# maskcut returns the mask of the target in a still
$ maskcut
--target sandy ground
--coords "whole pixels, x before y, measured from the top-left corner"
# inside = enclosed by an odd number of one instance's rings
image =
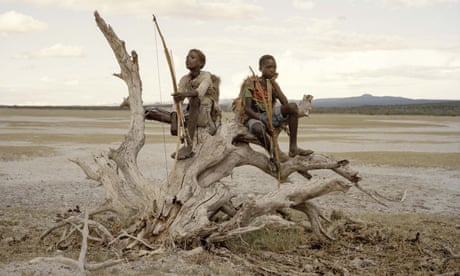
[[[96,206],[104,201],[104,189],[95,182],[86,179],[80,168],[67,159],[72,158],[90,159],[92,154],[108,149],[109,145],[67,144],[53,145],[58,153],[49,157],[27,158],[16,161],[0,161],[0,209],[14,208],[52,210],[61,211],[89,202],[91,206]],[[401,202],[388,202],[389,208],[381,206],[357,189],[352,189],[346,194],[332,194],[316,200],[323,207],[343,209],[352,212],[429,213],[452,216],[460,218],[460,172],[436,168],[403,168],[387,166],[353,166],[363,178],[361,185],[367,189],[374,190],[389,197],[398,198],[406,191],[405,201]],[[385,132],[385,136],[373,135],[358,131],[354,134],[366,139],[367,143],[345,142],[313,142],[308,145],[317,152],[366,151],[393,150],[404,150],[426,152],[460,152],[460,143],[459,136],[449,137],[430,138],[431,143],[411,143],[425,137],[414,136],[396,144],[382,143],[382,139],[389,141],[401,140],[397,133]],[[163,182],[167,173],[166,167],[171,168],[172,162],[168,155],[174,151],[175,144],[147,144],[140,153],[139,163],[146,177],[157,183]],[[243,167],[235,170],[233,175],[222,181],[227,184],[238,194],[261,193],[277,189],[277,181],[249,167]],[[0,275],[22,275],[73,274],[63,266],[47,267],[16,262],[0,266]],[[320,180],[325,177],[333,177],[334,173],[327,171],[313,171],[314,179]],[[446,128],[456,131],[460,131],[460,123],[452,123]],[[14,141],[2,140],[0,146],[19,145]],[[308,182],[301,177],[294,175],[292,181]],[[52,225],[52,218],[39,222]],[[49,128],[50,133],[57,130]],[[78,131],[70,128],[66,131]],[[0,213],[0,220],[4,218]],[[111,147],[118,146],[114,143]],[[282,148],[287,146],[282,143]]]
[[[57,156],[49,157],[42,157],[29,160],[2,162],[0,171],[9,173],[1,177],[0,194],[1,198],[0,207],[43,209],[53,209],[62,210],[81,205],[88,199],[95,205],[104,200],[104,189],[93,181],[86,179],[81,169],[68,159],[75,158],[89,159],[89,152],[98,152],[106,149],[101,146],[61,146]],[[460,172],[435,168],[402,168],[383,166],[352,166],[359,171],[363,179],[360,184],[366,188],[380,193],[391,198],[399,198],[406,192],[405,200],[400,203],[389,203],[389,208],[383,207],[358,190],[353,188],[346,194],[334,194],[318,200],[336,207],[354,211],[363,211],[376,210],[384,212],[405,212],[409,213],[426,212],[447,215],[460,216]],[[225,178],[223,182],[229,185],[237,194],[250,193],[264,193],[278,188],[276,180],[250,167],[242,167],[236,169],[233,176]],[[143,166],[145,176],[157,183],[162,183],[166,175],[164,149],[163,145],[146,145],[138,160]],[[313,181],[320,180],[325,177],[333,177],[335,173],[327,171],[313,171]],[[293,175],[290,180],[309,183],[299,176]],[[168,153],[173,151],[174,145],[167,145]],[[167,156],[168,168],[172,168],[172,163]]]

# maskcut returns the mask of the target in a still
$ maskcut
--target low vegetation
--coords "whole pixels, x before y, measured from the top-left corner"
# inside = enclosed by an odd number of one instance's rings
[[[265,230],[245,235],[240,238],[225,244],[230,250],[244,256],[252,263],[260,265],[258,273],[268,273],[272,271],[279,271],[281,267],[284,273],[288,274],[296,272],[342,275],[346,274],[355,275],[392,275],[439,274],[450,271],[458,271],[460,267],[458,260],[451,259],[451,254],[448,250],[459,250],[460,235],[451,235],[456,231],[455,219],[447,217],[407,214],[366,214],[354,215],[352,221],[340,212],[335,212],[331,216],[335,221],[330,228],[331,233],[340,238],[336,241],[329,241],[318,239],[313,235],[305,234],[305,229],[289,230],[275,229]],[[260,267],[266,268],[262,272]]]
[[[348,107],[319,107],[314,109],[314,113],[341,114],[352,114],[375,115],[422,115],[445,116],[460,116],[460,101],[453,101],[451,102],[428,104],[393,105],[370,106]]]
[[[313,112],[317,114],[351,114],[374,115],[417,115],[440,116],[460,116],[460,101],[449,101],[447,102],[425,104],[388,105],[369,105],[353,107],[315,107],[314,102],[313,103]],[[37,106],[4,106],[0,105],[0,110],[9,110],[7,111],[21,110],[25,111],[30,110],[42,110],[44,114],[49,113],[58,113],[64,110],[67,112],[77,112],[83,110],[89,112],[88,116],[92,115],[93,111],[100,112],[117,112],[121,109],[117,106]],[[220,105],[223,110],[230,113],[231,109],[231,104]],[[223,101],[231,103],[228,99]],[[123,111],[127,111],[125,108]]]
[[[350,152],[330,153],[337,158],[346,158],[355,164],[366,165],[390,166],[397,167],[421,167],[426,168],[431,167],[438,168],[442,168],[450,170],[460,170],[460,153],[456,153],[410,152],[400,152],[396,151],[386,152]]]
[[[53,147],[41,146],[0,146],[0,161],[15,161],[35,158],[38,157],[47,157],[55,155],[57,153]]]
[[[212,248],[189,256],[174,253],[174,248],[155,258],[147,257],[142,261],[124,268],[114,267],[93,273],[90,275],[113,275],[119,273],[142,275],[162,274],[197,275],[234,275],[235,271],[239,271],[240,275],[270,275],[276,271],[285,275],[301,273],[315,275],[323,275],[329,273],[333,275],[411,275],[440,274],[460,270],[460,263],[455,255],[460,251],[460,240],[458,218],[420,214],[397,214],[365,213],[349,215],[336,210],[330,215],[332,222],[327,229],[339,240],[333,241],[318,238],[307,228],[300,227],[288,230],[274,227],[246,234],[222,244],[220,251]],[[46,223],[58,214],[48,210],[26,210],[18,208],[4,208],[0,210],[3,215],[0,219],[1,246],[0,255],[0,265],[23,260],[27,261],[37,256],[54,256],[55,249],[52,236],[40,241],[39,236],[47,229]],[[89,250],[88,259],[93,262],[99,262],[115,257],[112,250],[100,250],[99,245],[90,243],[90,248],[93,246],[99,250]],[[77,258],[79,253],[78,238],[75,234],[75,240],[61,248],[68,257]],[[299,221],[305,215],[298,213],[291,213],[291,221]],[[162,262],[158,260],[169,255],[176,256],[173,262]],[[32,221],[23,217],[35,217]]]

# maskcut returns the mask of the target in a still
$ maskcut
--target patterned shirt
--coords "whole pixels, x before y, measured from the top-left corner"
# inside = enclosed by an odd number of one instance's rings
[[[265,82],[262,82],[260,78],[254,77],[248,77],[244,82],[241,88],[241,95],[246,98],[252,98],[252,104],[251,108],[257,112],[266,112],[267,108],[265,102],[269,101],[268,100],[268,95],[267,88]],[[272,106],[277,101],[272,92]],[[258,80],[259,84],[255,84]],[[273,86],[272,89],[276,89]]]

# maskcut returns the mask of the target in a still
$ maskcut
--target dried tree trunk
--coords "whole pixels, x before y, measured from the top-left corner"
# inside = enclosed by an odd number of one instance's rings
[[[239,206],[235,206],[231,199],[235,196],[220,180],[231,174],[236,167],[247,165],[252,166],[276,178],[277,174],[273,169],[272,163],[266,154],[255,151],[249,146],[249,142],[254,142],[254,138],[244,126],[232,121],[224,122],[215,135],[211,136],[204,130],[198,130],[198,142],[195,146],[195,157],[179,161],[167,180],[162,183],[154,183],[144,178],[137,165],[137,157],[144,144],[144,111],[142,103],[142,86],[136,52],[127,53],[124,42],[119,39],[111,27],[95,12],[96,22],[112,49],[122,71],[116,75],[128,85],[129,96],[127,100],[131,113],[131,122],[125,139],[118,149],[111,149],[94,157],[94,165],[80,160],[71,160],[81,167],[87,176],[103,184],[106,190],[111,207],[126,216],[136,214],[137,221],[129,231],[138,238],[158,241],[171,239],[175,242],[190,241],[199,241],[216,242],[231,238],[235,235],[256,230],[273,223],[291,225],[277,213],[290,208],[302,211],[307,215],[314,230],[319,234],[327,235],[323,230],[319,222],[320,212],[309,200],[335,191],[347,191],[353,184],[359,181],[358,173],[350,168],[347,161],[337,161],[332,158],[317,153],[306,157],[297,156],[281,164],[281,178],[284,182],[290,175],[297,172],[305,177],[305,181],[283,186],[276,191],[248,199]],[[311,185],[306,181],[311,178],[309,170],[330,169],[340,174],[340,179],[331,179],[319,184]],[[216,214],[222,212],[224,219],[218,223],[215,219]]]

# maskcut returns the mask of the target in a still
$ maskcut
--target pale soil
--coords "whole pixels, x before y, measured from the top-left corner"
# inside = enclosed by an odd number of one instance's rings
[[[67,159],[78,157],[89,159],[89,152],[98,152],[104,150],[104,146],[59,146],[58,156],[42,157],[29,160],[2,162],[1,166],[0,207],[43,209],[55,209],[59,210],[71,208],[84,203],[87,198],[96,205],[104,200],[104,189],[93,181],[86,179],[81,169]],[[401,168],[385,166],[353,166],[362,176],[361,186],[392,198],[400,198],[404,191],[408,191],[403,203],[390,203],[390,208],[383,207],[358,190],[353,188],[346,194],[336,194],[317,200],[340,208],[356,211],[363,211],[371,209],[387,212],[426,212],[447,215],[460,215],[460,172],[438,168]],[[277,189],[277,180],[272,178],[249,167],[243,167],[235,170],[234,175],[223,180],[239,194],[251,193],[263,193]],[[164,150],[163,145],[146,145],[139,159],[139,163],[143,164],[145,176],[149,177],[153,182],[162,183],[166,175]],[[313,181],[326,177],[335,177],[335,173],[328,171],[313,171]],[[293,175],[290,180],[308,182],[299,176]],[[167,145],[168,154],[174,150],[174,145]],[[171,159],[167,156],[168,168],[172,167]]]
[[[51,157],[25,158],[15,161],[0,161],[0,221],[7,221],[11,210],[42,210],[50,216],[35,217],[30,215],[24,219],[36,225],[38,229],[44,230],[53,223],[53,214],[64,211],[77,205],[82,206],[87,202],[94,207],[104,202],[104,189],[93,181],[86,179],[81,169],[67,159],[72,158],[90,159],[92,153],[97,153],[111,147],[117,147],[117,144],[105,145],[73,144],[60,143],[53,145],[57,152]],[[405,201],[401,202],[388,202],[389,208],[383,207],[358,190],[353,188],[346,194],[334,194],[320,198],[315,201],[326,210],[340,209],[354,213],[359,212],[414,213],[429,213],[457,217],[456,224],[460,224],[460,171],[448,170],[440,168],[430,168],[379,166],[355,166],[363,178],[361,186],[392,198],[399,198],[406,191]],[[355,139],[366,138],[365,142],[337,142],[318,141],[309,143],[308,147],[318,152],[383,151],[460,152],[460,134],[448,137],[442,135],[426,137],[414,135],[409,138],[396,134],[380,129],[384,135],[369,135],[358,130]],[[175,144],[146,144],[139,157],[139,163],[146,177],[154,183],[162,183],[167,173],[166,166],[171,170],[172,160],[168,155],[174,151]],[[223,182],[229,185],[241,198],[251,193],[262,193],[277,189],[277,181],[249,167],[235,169],[233,176],[226,178]],[[0,265],[0,275],[74,275],[67,266],[44,264],[28,264],[27,260],[21,261],[15,260],[11,262],[2,261]],[[1,249],[8,245],[8,240],[19,240],[27,234],[27,229],[20,228],[21,222],[11,225],[6,224],[0,225]],[[127,263],[114,268],[113,272],[136,273],[136,266],[147,265],[144,259],[135,265]],[[180,265],[176,258],[166,258],[155,265],[159,267]],[[313,181],[320,180],[325,177],[335,177],[333,172],[313,171]],[[25,142],[0,140],[0,146],[29,145]],[[450,131],[459,131],[460,122],[445,124]],[[189,271],[197,270],[199,274],[204,273],[198,264],[196,268],[188,267]],[[14,228],[14,237],[6,236],[10,227]],[[291,180],[307,182],[296,174]],[[168,270],[180,274],[184,273],[183,268]],[[48,128],[49,133],[57,133],[56,129]],[[11,132],[12,130],[0,129],[0,133]],[[397,139],[399,143],[388,143]],[[424,143],[414,143],[421,139]],[[232,265],[228,264],[228,269],[232,270]],[[79,131],[72,128],[70,132]],[[47,131],[43,127],[40,132]],[[25,240],[33,240],[26,236]]]

